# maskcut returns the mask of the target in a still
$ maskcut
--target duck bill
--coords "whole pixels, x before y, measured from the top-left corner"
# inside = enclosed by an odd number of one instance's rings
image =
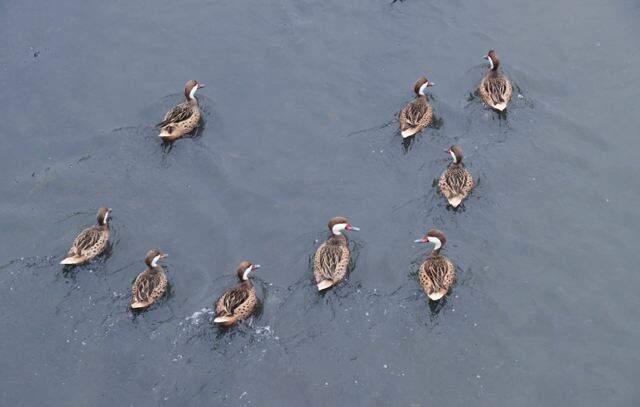
[[[418,239],[414,240],[414,243],[426,243],[429,241],[423,238],[420,239]]]
[[[350,225],[350,224],[345,227],[345,230],[352,231],[360,231],[360,228],[352,226],[353,225]]]
[[[254,264],[253,266],[252,264],[252,269],[250,270],[255,271],[257,268],[258,270],[261,266],[258,264]]]
[[[160,259],[164,259],[168,257],[168,254],[162,254],[160,257]]]
[[[203,88],[207,87],[206,86],[205,84],[199,83],[198,82],[198,86],[197,84],[198,89]]]

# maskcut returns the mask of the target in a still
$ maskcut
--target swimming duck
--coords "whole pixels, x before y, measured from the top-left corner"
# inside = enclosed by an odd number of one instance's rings
[[[463,200],[467,197],[474,185],[473,179],[470,173],[462,165],[463,154],[459,146],[455,145],[450,147],[447,151],[452,157],[453,161],[451,165],[442,174],[439,180],[439,189],[453,207],[458,207]]]
[[[410,137],[420,132],[432,122],[433,114],[433,108],[428,102],[426,94],[426,88],[434,85],[434,83],[429,81],[425,76],[420,76],[414,85],[414,91],[416,95],[415,99],[408,103],[400,112],[399,119],[401,134],[403,138]]]
[[[504,111],[512,96],[512,86],[507,77],[498,71],[500,61],[494,50],[491,50],[483,57],[490,62],[490,69],[483,78],[478,88],[478,92],[485,104],[498,111]]]
[[[446,241],[444,233],[436,229],[430,229],[424,237],[413,242],[418,243],[433,243],[435,246],[430,256],[421,264],[418,276],[420,284],[423,290],[431,300],[436,301],[442,298],[448,291],[455,279],[455,266],[450,260],[440,254],[440,250]]]
[[[162,129],[159,135],[164,141],[172,141],[178,139],[191,132],[198,124],[201,114],[195,94],[198,89],[206,86],[194,80],[190,80],[185,84],[184,93],[186,101],[171,108],[166,114],[162,122],[156,125]]]
[[[350,258],[350,254],[346,237],[341,233],[344,231],[358,231],[359,228],[352,226],[345,217],[334,217],[329,222],[328,227],[332,234],[317,250],[314,257],[314,275],[317,285],[318,291],[322,291],[340,282],[345,278]]]
[[[100,254],[106,247],[109,236],[108,218],[111,208],[101,207],[97,214],[97,218],[98,224],[82,231],[75,239],[65,258],[59,263],[63,265],[77,265],[85,262]]]
[[[165,294],[167,285],[167,280],[164,269],[157,263],[162,259],[166,258],[167,254],[155,249],[151,249],[147,254],[145,258],[145,264],[149,267],[145,271],[139,274],[136,278],[132,286],[132,292],[131,309],[143,309],[148,307]]]
[[[227,291],[217,300],[215,308],[215,318],[213,322],[225,326],[230,326],[238,321],[248,318],[253,312],[257,303],[257,297],[252,284],[249,279],[249,274],[261,266],[247,261],[243,261],[237,266],[236,273],[240,282],[235,286]]]

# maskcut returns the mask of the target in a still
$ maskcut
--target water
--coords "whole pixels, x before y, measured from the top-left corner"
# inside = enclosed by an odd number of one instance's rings
[[[637,251],[638,228],[638,108],[640,7],[633,1],[495,1],[459,2],[285,1],[281,2],[147,1],[26,1],[1,4],[0,24],[2,148],[0,278],[0,395],[3,405],[254,405],[535,406],[540,405],[627,406],[640,404]],[[309,260],[324,234],[329,217],[345,215],[363,231],[350,234],[356,254],[355,269],[344,284],[321,296],[314,289]],[[261,313],[240,327],[222,333],[210,325],[216,296],[234,283],[234,266],[244,258],[263,264],[254,281],[263,303]],[[448,238],[444,253],[457,264],[458,281],[447,300],[430,307],[415,280],[416,269],[428,251],[411,243],[430,227],[443,228]],[[183,83],[192,78],[209,85],[199,95],[207,123],[199,135],[163,149],[152,126],[181,96]],[[58,264],[76,233],[94,222],[96,209],[103,204],[113,208],[111,251],[106,257],[67,273]],[[131,281],[144,269],[143,256],[153,246],[166,251],[171,294],[147,312],[134,316],[128,309]],[[424,73],[437,85],[429,90],[439,123],[405,147],[397,133],[396,114],[410,97],[414,80]],[[481,56],[496,48],[517,91],[506,118],[500,118],[469,96],[487,68]],[[448,210],[432,184],[450,160],[444,149],[455,142],[461,145],[478,185],[461,211]]]

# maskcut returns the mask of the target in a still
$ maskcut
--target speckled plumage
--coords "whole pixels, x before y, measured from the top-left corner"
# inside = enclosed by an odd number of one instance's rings
[[[222,325],[230,325],[240,320],[246,319],[252,314],[257,303],[257,297],[254,289],[250,281],[243,281],[223,294],[216,303],[216,317],[232,317],[232,320]]]
[[[508,78],[498,71],[500,61],[496,53],[492,50],[487,54],[486,58],[490,60],[492,67],[483,78],[478,88],[478,93],[485,104],[498,111],[504,111],[512,97],[512,86]]]
[[[431,84],[426,77],[420,77],[413,87],[416,94],[415,99],[408,103],[401,111],[399,115],[399,123],[402,137],[405,138],[410,137],[420,132],[432,122],[433,118],[433,108],[428,102],[427,96],[424,94],[420,94],[420,87],[423,85],[431,86]]]
[[[449,290],[455,280],[455,267],[452,262],[440,254],[440,251],[446,242],[446,238],[443,232],[437,229],[430,229],[424,237],[415,241],[415,243],[430,243],[435,245],[431,254],[422,264],[419,269],[418,278],[420,284],[423,290],[431,300],[436,301],[441,299]]]
[[[180,138],[194,130],[197,126],[201,118],[201,112],[196,98],[191,96],[191,91],[195,86],[198,90],[198,83],[195,81],[189,81],[185,86],[185,93],[186,101],[175,106],[168,111],[161,122],[156,125],[161,128],[160,138],[167,141],[172,141]]]
[[[473,179],[470,173],[460,164],[453,164],[443,172],[439,180],[439,187],[441,192],[452,206],[456,207],[468,196],[474,185]]]
[[[148,307],[165,294],[168,283],[164,269],[160,265],[152,266],[152,260],[157,255],[162,255],[160,251],[152,250],[147,254],[145,261],[148,267],[145,271],[139,274],[132,285],[132,294],[131,307],[135,309],[142,309]]]
[[[74,240],[65,258],[61,262],[61,264],[68,265],[76,265],[81,264],[93,258],[103,252],[107,245],[109,237],[109,230],[108,223],[105,218],[108,216],[109,209],[102,207],[98,212],[98,224],[92,227],[83,230]]]
[[[346,236],[332,236],[317,249],[314,258],[314,276],[317,284],[328,280],[327,284],[334,285],[342,281],[346,276],[350,258],[350,254],[347,243]]]
[[[419,282],[424,292],[432,299],[437,300],[447,293],[455,280],[455,267],[451,261],[438,253],[434,253],[422,263],[418,275]]]
[[[224,326],[230,326],[241,320],[247,319],[254,311],[258,302],[257,296],[252,284],[248,278],[248,268],[253,271],[261,266],[253,265],[248,261],[243,261],[237,266],[236,273],[240,282],[233,287],[222,294],[216,302],[215,309],[215,317],[214,322]]]

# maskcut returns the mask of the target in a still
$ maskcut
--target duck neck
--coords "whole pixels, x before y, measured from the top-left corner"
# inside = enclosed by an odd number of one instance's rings
[[[340,234],[334,234],[332,233],[328,240],[329,243],[335,243],[340,244],[346,242],[346,238],[344,235]]]

